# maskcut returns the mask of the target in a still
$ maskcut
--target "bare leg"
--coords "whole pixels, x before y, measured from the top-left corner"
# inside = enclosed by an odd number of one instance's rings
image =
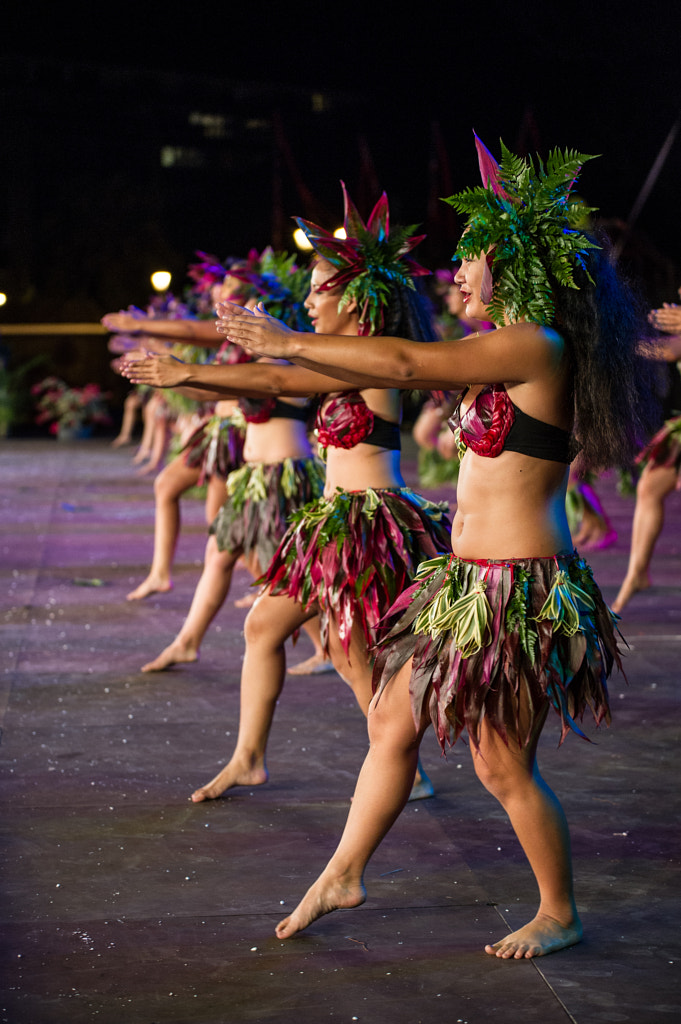
[[[329,633],[329,651],[333,666],[344,681],[351,687],[360,708],[366,716],[368,712],[373,693],[372,680],[373,663],[367,650],[367,644],[362,630],[357,624],[353,624],[349,660],[346,656],[334,625],[331,622]],[[409,802],[429,798],[434,795],[434,788],[418,758],[413,786],[408,797]]]
[[[603,549],[615,543],[617,539],[617,534],[610,521],[597,494],[589,484],[578,480],[574,482],[574,486],[581,494],[583,503],[581,523],[574,539],[575,546],[587,550]]]
[[[156,411],[159,406],[161,399],[157,393],[153,393],[144,405],[142,410],[143,430],[139,448],[133,459],[133,464],[138,464],[148,459],[151,453],[155,422]]]
[[[356,907],[365,901],[363,873],[371,856],[405,806],[415,777],[419,744],[428,723],[423,721],[419,730],[415,728],[409,698],[409,683],[412,662],[408,662],[392,681],[377,703],[372,703],[368,717],[370,748],[360,773],[345,828],[338,847],[327,866],[292,914],[279,923],[275,932],[279,938],[289,938],[305,928],[320,917],[336,909]]]
[[[484,947],[487,953],[505,959],[530,958],[547,954],[577,943],[582,938],[582,930],[574,898],[569,834],[566,820],[559,802],[540,775],[536,762],[536,745],[547,711],[540,718],[533,740],[523,749],[512,737],[507,746],[485,719],[482,725],[479,750],[472,749],[475,770],[483,784],[500,802],[508,814],[515,832],[530,863],[539,887],[540,905],[536,916],[523,927],[499,941]]]
[[[195,592],[188,615],[175,640],[155,659],[142,667],[143,672],[162,671],[174,664],[198,661],[199,648],[207,629],[224,602],[229,591],[233,569],[240,552],[219,552],[214,535],[210,536],[207,544],[203,571]]]
[[[132,440],[132,435],[138,411],[141,405],[141,400],[137,391],[132,391],[126,397],[124,401],[124,408],[121,426],[119,434],[112,442],[112,447],[118,447],[130,444]]]
[[[186,466],[180,455],[164,468],[154,481],[155,505],[155,525],[153,559],[148,575],[141,584],[127,595],[127,601],[139,600],[157,592],[166,592],[172,589],[171,569],[180,528],[180,507],[179,500],[182,494],[198,482],[200,471]]]
[[[646,466],[638,482],[632,529],[631,547],[627,572],[612,607],[613,611],[619,613],[635,593],[648,588],[651,584],[649,570],[655,545],[664,525],[664,501],[677,485],[677,477],[675,469],[671,467],[654,467]]]
[[[262,570],[259,564],[255,551],[251,551],[248,555],[244,555],[242,560],[244,564],[255,580],[262,575]],[[250,591],[243,597],[234,602],[235,607],[244,609],[252,607],[258,595],[256,591]]]
[[[241,676],[241,693],[239,727],[236,747],[229,762],[210,782],[193,793],[191,799],[194,803],[216,798],[232,786],[264,784],[268,778],[265,758],[267,742],[273,719],[277,700],[283,687],[285,674],[285,642],[315,611],[304,612],[300,604],[291,598],[272,595],[267,591],[258,597],[245,622],[246,647]]]
[[[163,461],[168,444],[169,436],[169,426],[167,417],[164,415],[155,414],[154,419],[151,447],[148,464],[137,471],[137,476],[148,475],[159,467]]]
[[[226,489],[226,479],[214,473],[208,480],[205,502],[205,517],[207,526],[211,525],[225,501],[227,496]]]
[[[292,676],[309,675],[318,675],[334,671],[334,663],[324,652],[321,640],[319,621],[316,617],[307,622],[303,627],[314,647],[313,654],[303,661],[288,668],[288,674]]]

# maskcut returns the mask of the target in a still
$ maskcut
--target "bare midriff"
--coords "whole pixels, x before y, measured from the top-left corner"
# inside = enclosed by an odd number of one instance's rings
[[[352,448],[328,447],[327,452],[325,497],[331,497],[338,488],[345,491],[363,491],[369,489],[397,489],[404,486],[401,468],[400,452],[361,442]],[[376,414],[389,421],[399,422],[400,410],[400,393],[393,390],[366,389],[360,393],[370,409]]]
[[[306,424],[297,420],[281,418],[274,418],[264,423],[248,423],[244,448],[244,461],[251,463],[260,463],[273,464],[281,462],[287,458],[302,459],[311,457],[312,452],[308,438]]]
[[[235,413],[238,408],[238,401],[235,399],[225,399],[218,401],[215,405],[215,413],[222,418],[227,418]]]
[[[457,509],[452,528],[452,550],[462,558],[481,559],[528,558],[548,556],[573,549],[565,511],[565,494],[569,468],[564,464],[534,458],[512,451],[503,452],[496,458],[481,457],[469,450],[463,456],[457,487]]]

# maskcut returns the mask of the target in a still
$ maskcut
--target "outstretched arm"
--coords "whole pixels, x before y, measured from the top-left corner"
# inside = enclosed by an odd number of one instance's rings
[[[101,321],[104,327],[112,332],[139,333],[172,341],[182,341],[202,347],[217,348],[222,344],[222,339],[217,332],[215,320],[176,319],[166,320],[156,319],[126,311],[104,315]]]
[[[435,389],[455,389],[466,385],[499,381],[520,383],[538,378],[555,369],[562,355],[563,342],[555,332],[529,323],[518,323],[479,335],[471,335],[456,341],[421,343],[399,338],[380,336],[337,336],[293,332],[259,308],[253,313],[229,304],[219,304],[218,331],[253,353],[287,359],[312,370],[326,370],[364,388]]]
[[[174,357],[149,354],[139,359],[126,359],[120,371],[132,382],[163,388],[193,388],[202,390],[206,399],[237,397],[265,398],[273,396],[302,397],[346,390],[353,386],[351,381],[286,363],[266,362],[262,361],[232,365],[210,365],[184,363]]]

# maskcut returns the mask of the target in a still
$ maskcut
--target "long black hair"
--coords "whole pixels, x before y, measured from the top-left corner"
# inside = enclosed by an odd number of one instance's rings
[[[420,284],[420,280],[415,279],[413,289],[397,283],[391,290],[391,296],[384,309],[385,324],[383,333],[389,337],[400,337],[419,342],[429,342],[438,340],[432,305]]]
[[[572,364],[574,382],[575,430],[582,447],[581,460],[585,468],[601,470],[611,466],[628,466],[659,420],[659,370],[652,352],[651,335],[642,302],[635,291],[618,273],[610,257],[608,239],[599,236],[595,241],[601,248],[588,250],[586,260],[588,275],[580,267],[574,275],[579,290],[554,286],[556,314],[555,327],[565,338]]]

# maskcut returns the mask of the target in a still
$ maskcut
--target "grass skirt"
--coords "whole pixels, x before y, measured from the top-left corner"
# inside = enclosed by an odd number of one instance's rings
[[[330,499],[322,498],[300,509],[292,518],[292,523],[263,579],[271,588],[273,594],[284,594],[295,598],[306,609],[316,602],[319,608],[322,644],[328,653],[329,621],[333,621],[347,657],[349,653],[353,622],[360,625],[368,645],[374,645],[380,620],[403,589],[410,584],[420,562],[450,548],[450,525],[445,505],[432,503],[406,488],[391,490],[339,491]]]
[[[255,552],[261,567],[270,563],[285,532],[290,518],[301,506],[320,495],[324,486],[324,466],[317,458],[297,459],[288,458],[276,464],[247,463],[229,474],[226,481],[227,499],[210,527],[210,533],[215,534],[219,550]]]
[[[442,748],[454,744],[465,727],[474,745],[478,743],[481,722],[485,717],[505,741],[512,735],[523,744],[529,740],[536,717],[544,711],[548,700],[560,717],[562,726],[561,743],[571,729],[584,736],[575,721],[589,708],[597,725],[610,719],[606,680],[614,663],[622,670],[614,632],[615,618],[605,604],[587,563],[575,553],[541,558],[481,562],[461,559],[454,555],[442,556],[420,565],[414,584],[394,604],[382,627],[374,671],[374,685],[379,694],[402,665],[413,655],[410,695],[415,722],[428,712]],[[521,706],[531,713],[525,736],[520,733],[519,714]]]
[[[636,458],[636,464],[653,468],[663,467],[675,469],[677,475],[681,480],[681,415],[666,421],[663,426],[653,437]]]
[[[200,468],[199,485],[203,484],[205,480],[215,474],[225,478],[242,464],[246,424],[241,412],[226,418],[213,415],[192,433],[182,448],[182,454],[186,465],[190,468]]]

